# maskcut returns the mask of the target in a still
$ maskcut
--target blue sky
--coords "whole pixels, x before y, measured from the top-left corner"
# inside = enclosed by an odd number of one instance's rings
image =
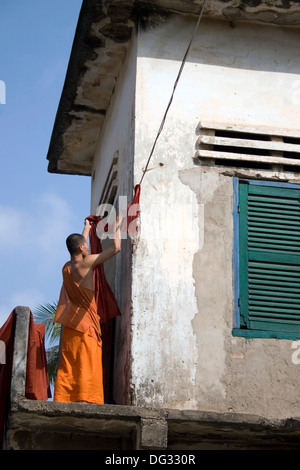
[[[69,257],[65,245],[65,240],[69,233],[82,231],[85,216],[89,215],[90,205],[90,177],[49,174],[47,170],[48,162],[46,158],[57,109],[62,90],[82,0],[0,0],[0,78],[6,85],[6,104],[0,104],[0,151],[1,173],[0,196],[0,234],[1,268],[0,327],[4,323],[13,308],[19,305],[28,305],[33,312],[38,304],[57,301],[62,280],[61,275],[62,266]]]

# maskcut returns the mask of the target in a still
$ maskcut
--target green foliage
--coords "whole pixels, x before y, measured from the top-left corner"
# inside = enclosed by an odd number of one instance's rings
[[[49,348],[46,351],[48,374],[50,382],[54,384],[56,376],[58,364],[59,352],[59,341],[60,337],[61,325],[57,323],[54,323],[54,319],[57,303],[53,302],[54,303],[47,303],[44,305],[38,305],[33,313],[35,323],[45,324],[45,340],[47,340],[49,344]]]
[[[36,323],[41,323],[45,324],[45,338],[51,346],[59,342],[61,326],[57,323],[54,323],[54,318],[56,310],[57,304],[56,302],[51,303],[47,303],[43,305],[38,305],[33,313],[34,318]]]
[[[47,364],[48,374],[50,382],[50,383],[54,385],[56,377],[58,365],[59,349],[59,345],[56,345],[46,350]]]

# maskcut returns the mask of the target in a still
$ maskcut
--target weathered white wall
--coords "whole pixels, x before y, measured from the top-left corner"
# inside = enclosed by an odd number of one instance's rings
[[[194,161],[198,124],[200,120],[300,129],[300,114],[295,104],[300,69],[299,46],[299,31],[264,26],[241,24],[232,28],[226,23],[212,23],[203,21],[183,72],[163,131],[143,182],[141,196],[141,225],[138,238],[134,244],[132,271],[132,374],[133,404],[139,405],[231,411],[277,416],[297,415],[300,406],[299,391],[300,380],[299,367],[292,363],[291,341],[270,339],[246,339],[233,337],[233,268],[232,264],[233,242],[233,190],[232,177],[217,169],[198,166]],[[195,24],[188,19],[175,17],[154,28],[139,32],[137,57],[134,185],[139,182],[171,93],[181,61]],[[255,176],[255,171],[240,170],[241,174]],[[265,177],[276,178],[276,174],[264,172]]]
[[[98,139],[93,166],[91,201],[91,213],[98,215],[98,211],[101,194],[114,156],[117,151],[119,156],[118,165],[118,191],[116,197],[116,210],[118,211],[119,196],[128,197],[128,203],[132,199],[133,176],[135,105],[136,55],[136,44],[133,38],[131,47],[127,54],[123,65],[122,72],[118,79],[116,88],[114,92],[101,134]],[[131,299],[131,240],[124,238],[121,252],[111,260],[105,263],[105,268],[108,273],[107,277],[115,294],[122,315],[116,319],[116,327],[114,381],[114,398],[117,403],[123,404],[128,402],[130,375]],[[103,248],[112,242],[109,239],[103,242]]]

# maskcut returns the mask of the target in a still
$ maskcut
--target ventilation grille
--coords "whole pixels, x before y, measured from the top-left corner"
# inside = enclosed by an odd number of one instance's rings
[[[197,157],[206,164],[233,167],[256,168],[274,170],[300,172],[300,131],[284,129],[268,129],[263,127],[257,128],[249,126],[246,127],[204,122],[199,123],[200,135],[197,142],[198,148],[197,153]]]

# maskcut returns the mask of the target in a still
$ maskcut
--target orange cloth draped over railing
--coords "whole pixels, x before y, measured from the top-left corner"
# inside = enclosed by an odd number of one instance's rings
[[[29,336],[27,358],[26,383],[25,392],[25,397],[29,399],[38,400],[46,400],[51,397],[50,384],[48,375],[46,353],[44,341],[45,337],[45,324],[35,324],[31,313],[30,317],[29,332]]]
[[[30,313],[29,333],[27,359],[26,380],[25,391],[25,397],[29,399],[40,400],[46,400],[51,397],[50,387],[47,368],[46,354],[44,345],[45,325],[34,323],[32,313]],[[15,327],[16,319],[15,310],[13,310],[6,321],[0,329],[0,341],[3,341],[5,345],[5,364],[0,364],[0,446],[3,438],[4,427],[9,404],[9,398],[10,392],[14,345]]]

